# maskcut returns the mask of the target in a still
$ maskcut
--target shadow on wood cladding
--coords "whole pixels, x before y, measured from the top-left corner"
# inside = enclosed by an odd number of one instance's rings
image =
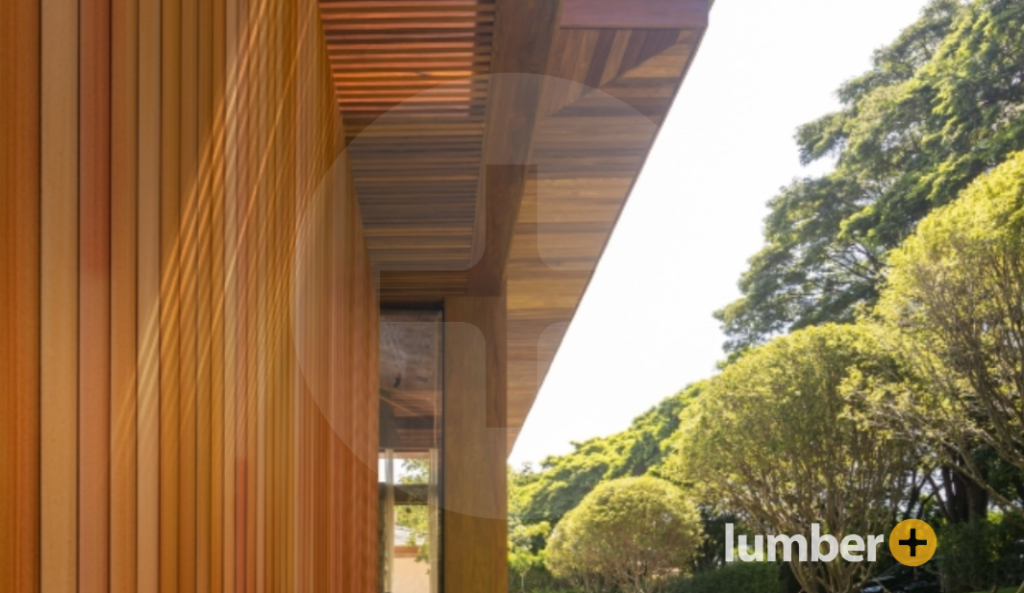
[[[369,591],[376,590],[376,475],[364,460],[377,454],[376,294],[346,160],[336,160],[344,137],[317,3],[299,0],[48,0],[46,5],[31,0],[5,4],[1,10],[0,175],[0,407],[0,591],[249,591],[264,590]],[[317,287],[303,304],[312,324],[293,326],[294,256],[299,245],[311,256],[305,279]],[[347,394],[326,408],[313,389]],[[296,341],[318,352],[316,360],[297,361]],[[318,226],[300,224],[308,208],[323,214]],[[332,370],[339,358],[350,362],[343,374]]]

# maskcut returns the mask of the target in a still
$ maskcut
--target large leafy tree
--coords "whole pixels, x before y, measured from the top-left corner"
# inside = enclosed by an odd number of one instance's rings
[[[889,431],[871,429],[860,419],[870,411],[869,395],[902,388],[906,382],[895,358],[886,353],[868,327],[832,324],[801,330],[776,339],[747,353],[708,383],[700,399],[687,410],[676,451],[665,471],[677,470],[681,481],[692,483],[703,500],[716,501],[721,509],[733,512],[756,533],[805,534],[814,522],[841,541],[847,534],[885,534],[914,496],[919,456],[911,440],[898,438]],[[851,592],[870,574],[872,563],[854,563],[838,558],[831,562],[807,563],[791,562],[791,569],[806,591]]]
[[[700,520],[696,507],[680,488],[666,481],[651,477],[619,479],[603,483],[586,496],[580,505],[567,514],[555,529],[549,541],[546,558],[547,565],[556,576],[572,581],[589,593],[617,591],[637,593],[653,593],[667,584],[667,577],[689,568],[701,538]]]
[[[656,406],[635,419],[627,430],[608,437],[593,438],[581,443],[574,443],[575,450],[565,455],[549,457],[543,461],[539,473],[526,470],[510,477],[510,495],[521,512],[522,521],[528,525],[545,521],[554,526],[569,511],[574,508],[600,483],[622,477],[657,474],[665,455],[665,443],[678,428],[680,412],[699,394],[701,384],[695,384],[664,400]]]
[[[891,257],[892,266],[876,312],[888,336],[911,368],[928,381],[927,389],[900,392],[902,397],[883,399],[883,418],[917,436],[926,438],[934,451],[986,489],[991,498],[1024,522],[1024,380],[1024,151],[972,184],[957,201],[929,215],[914,234]]]
[[[893,44],[875,53],[872,69],[838,89],[843,109],[802,126],[795,137],[804,163],[831,157],[837,159],[834,171],[822,177],[797,180],[772,199],[764,230],[766,246],[750,260],[750,266],[739,282],[743,297],[717,313],[728,336],[727,351],[738,352],[786,331],[827,322],[851,321],[859,304],[875,302],[888,251],[897,246],[931,210],[949,202],[978,175],[998,165],[1009,153],[1024,148],[1024,4],[1016,0],[933,0],[916,23],[906,29]]]

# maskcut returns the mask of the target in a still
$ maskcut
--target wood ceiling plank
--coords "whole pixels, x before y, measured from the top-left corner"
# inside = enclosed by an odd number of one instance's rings
[[[549,75],[566,81],[549,87],[545,96],[544,119],[538,123],[530,160],[538,165],[538,180],[528,183],[517,222],[507,268],[508,304],[508,446],[511,450],[591,278],[594,269],[654,140],[659,123],[664,117],[700,40],[700,31],[653,29],[568,29],[563,25],[556,39]]]
[[[703,29],[708,25],[709,0],[564,0],[561,24],[561,28],[611,29]]]
[[[488,119],[484,140],[484,156],[481,165],[481,176],[485,180],[480,186],[474,248],[479,257],[469,274],[469,292],[474,295],[497,295],[501,292],[514,226],[529,169],[526,165],[530,150],[543,87],[543,76],[501,76],[501,74],[546,74],[552,43],[557,30],[561,4],[561,0],[505,0],[498,3],[492,65],[492,75],[487,109]],[[520,164],[516,166],[489,166],[489,164]]]

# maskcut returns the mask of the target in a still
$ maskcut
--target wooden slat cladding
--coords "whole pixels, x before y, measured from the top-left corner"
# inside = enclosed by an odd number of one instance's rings
[[[343,111],[356,185],[373,262],[382,270],[465,270],[470,264],[484,125],[496,14],[494,0],[320,0],[338,105]]]
[[[221,592],[376,591],[378,366],[376,290],[347,158],[341,156],[345,141],[318,4],[312,0],[25,0],[0,7],[0,193],[0,555],[0,591]]]
[[[427,117],[480,114],[487,85],[463,81],[469,77],[489,72],[490,41],[494,25],[494,2],[474,0],[422,0],[417,2],[389,0],[320,0],[320,6],[339,103],[346,114],[346,126],[350,135],[354,135],[375,119],[400,104],[403,114]],[[418,96],[421,92],[453,80],[463,80],[460,84],[449,86],[441,92]]]

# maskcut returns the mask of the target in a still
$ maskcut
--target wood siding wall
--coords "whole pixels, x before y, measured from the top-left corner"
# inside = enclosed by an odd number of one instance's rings
[[[20,0],[0,5],[0,370],[0,590],[22,593],[376,591],[377,301],[346,158],[337,158],[344,141],[316,0]]]

